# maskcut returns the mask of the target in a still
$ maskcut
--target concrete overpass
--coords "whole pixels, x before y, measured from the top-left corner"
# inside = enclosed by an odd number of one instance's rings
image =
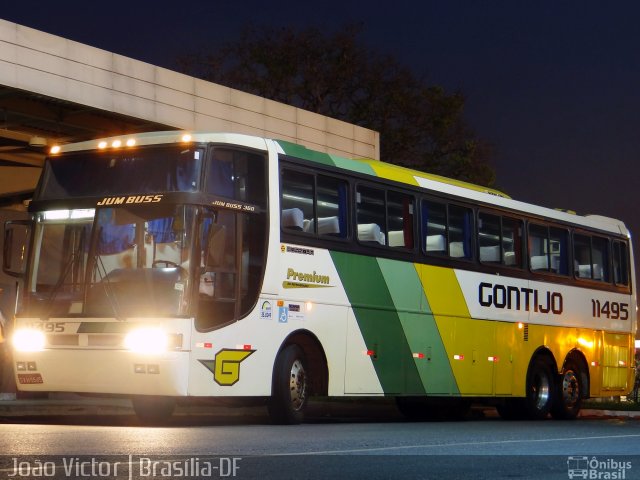
[[[129,132],[175,129],[234,132],[288,140],[317,150],[353,157],[379,158],[379,134],[374,131],[189,76],[0,19],[0,206],[17,205],[30,196],[39,177],[46,146]]]

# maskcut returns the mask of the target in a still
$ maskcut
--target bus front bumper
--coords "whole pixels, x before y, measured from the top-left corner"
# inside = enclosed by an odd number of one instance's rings
[[[189,351],[172,351],[151,355],[119,350],[52,349],[34,352],[13,352],[14,359],[13,364],[17,387],[21,391],[71,392],[134,395],[186,396],[188,381]]]

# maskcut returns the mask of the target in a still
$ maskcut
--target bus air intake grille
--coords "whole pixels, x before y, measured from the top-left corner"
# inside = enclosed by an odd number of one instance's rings
[[[58,347],[79,346],[79,335],[75,334],[57,334],[55,335],[47,335],[46,339],[48,347]]]

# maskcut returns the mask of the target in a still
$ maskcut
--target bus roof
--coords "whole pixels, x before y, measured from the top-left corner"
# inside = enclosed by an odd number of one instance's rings
[[[598,215],[581,215],[539,206],[515,200],[499,190],[403,167],[372,159],[351,159],[312,150],[297,144],[282,140],[274,140],[279,147],[279,153],[347,170],[424,188],[437,192],[481,203],[583,226],[629,236],[629,232],[622,221]],[[160,131],[116,136],[63,145],[52,149],[52,154],[127,147],[159,144],[200,143],[216,142],[237,144],[251,148],[267,150],[267,142],[264,138],[234,133],[217,133],[174,131]]]

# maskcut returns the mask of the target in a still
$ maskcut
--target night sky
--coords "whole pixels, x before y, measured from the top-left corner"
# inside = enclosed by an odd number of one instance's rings
[[[478,136],[494,144],[493,165],[497,174],[497,187],[515,198],[537,204],[611,216],[624,220],[636,236],[640,234],[638,182],[640,146],[640,3],[627,1],[618,2],[542,0],[534,2],[504,1],[394,1],[387,4],[326,0],[319,2],[288,1],[272,2],[212,0],[190,1],[66,1],[47,2],[23,1],[2,3],[0,18],[172,69],[180,53],[216,47],[231,39],[246,25],[318,27],[332,32],[351,22],[363,23],[363,43],[376,50],[391,54],[449,92],[460,90],[467,98],[465,118]]]

